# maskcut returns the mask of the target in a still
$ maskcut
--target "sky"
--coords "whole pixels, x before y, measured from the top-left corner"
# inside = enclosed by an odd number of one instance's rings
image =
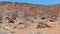
[[[0,2],[16,2],[23,3],[27,3],[38,4],[47,5],[56,4],[60,4],[60,0],[0,0]]]

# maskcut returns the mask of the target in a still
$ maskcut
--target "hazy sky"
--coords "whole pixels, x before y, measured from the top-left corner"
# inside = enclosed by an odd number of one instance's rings
[[[18,2],[27,3],[38,4],[48,5],[51,4],[59,4],[60,2],[60,0],[0,0],[0,2],[6,1],[11,2]]]

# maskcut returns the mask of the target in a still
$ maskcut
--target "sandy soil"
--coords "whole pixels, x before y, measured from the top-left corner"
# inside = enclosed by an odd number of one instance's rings
[[[58,23],[52,22],[48,22],[47,24],[53,27],[49,28],[42,28],[43,32],[45,31],[47,34],[60,34],[60,25],[56,24]],[[37,23],[33,23],[35,24],[32,24],[28,27],[24,29],[20,30],[18,30],[14,33],[12,34],[27,34],[29,32],[33,31],[33,32],[38,29],[36,29]]]

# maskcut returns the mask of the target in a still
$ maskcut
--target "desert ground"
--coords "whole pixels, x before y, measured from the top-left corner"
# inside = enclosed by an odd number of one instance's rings
[[[0,34],[60,34],[60,4],[52,5],[46,5],[48,6],[44,5],[33,4],[25,3],[11,2],[0,2]]]

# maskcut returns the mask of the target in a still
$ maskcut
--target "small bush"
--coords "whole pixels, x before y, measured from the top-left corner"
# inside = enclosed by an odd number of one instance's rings
[[[11,34],[9,31],[5,30],[0,30],[0,34]]]

